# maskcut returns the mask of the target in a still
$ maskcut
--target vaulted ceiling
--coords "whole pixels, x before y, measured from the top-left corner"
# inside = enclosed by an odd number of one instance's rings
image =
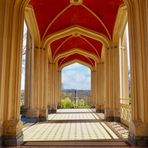
[[[60,67],[64,64],[75,60],[78,60],[88,64],[92,67],[96,66],[95,65],[95,61],[94,60],[90,58],[85,56],[78,53],[76,53],[71,55],[70,55],[66,57],[61,58],[58,62],[59,67]]]
[[[74,26],[79,26],[92,31],[93,32],[98,33],[104,36],[110,40],[112,40],[113,32],[114,27],[119,7],[123,2],[123,0],[31,0],[30,3],[34,10],[39,30],[41,40],[44,41],[48,36],[56,33],[60,31],[63,31],[68,28],[72,28]],[[73,49],[79,49],[90,53],[100,58],[101,56],[103,44],[99,40],[85,36],[81,34],[77,34],[75,35],[71,35],[60,38],[55,39],[50,45],[51,52],[53,60],[57,56],[61,54],[65,53]],[[93,65],[95,61],[88,57],[82,55],[78,53],[74,53],[74,54],[67,57],[62,57],[58,62],[59,65],[63,64],[67,62],[75,59],[80,60],[89,64]]]
[[[79,49],[89,52],[98,56],[102,56],[101,55],[102,44],[100,42],[87,37],[81,35],[79,36],[71,36],[67,37],[57,40],[52,43],[51,44],[51,48],[53,56],[54,57],[59,54],[67,51],[74,48],[77,49]]]

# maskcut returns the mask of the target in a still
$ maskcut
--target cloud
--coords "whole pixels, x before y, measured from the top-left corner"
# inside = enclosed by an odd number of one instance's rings
[[[71,65],[66,67],[62,70],[62,84],[65,90],[66,89],[80,89],[84,90],[86,89],[90,89],[91,85],[90,82],[91,84],[91,80],[89,79],[91,79],[90,75],[91,75],[90,69],[80,64],[76,63],[75,63]]]
[[[76,89],[87,90],[91,88],[91,73],[90,69],[85,66],[82,65],[77,63],[75,63],[71,65],[66,67],[62,70],[62,84],[65,90],[66,89]],[[23,69],[22,76],[21,87],[22,91],[24,89],[25,79],[25,72]]]
[[[75,64],[72,64],[63,68],[63,71],[65,68],[68,72],[68,70],[73,70],[78,69],[82,67],[82,65],[78,63],[73,63]]]

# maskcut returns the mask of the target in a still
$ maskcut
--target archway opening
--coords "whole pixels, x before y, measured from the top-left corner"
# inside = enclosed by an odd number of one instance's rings
[[[125,27],[125,29],[123,35],[120,39],[120,48],[119,52],[120,66],[120,97],[121,113],[121,122],[128,126],[131,120],[131,99],[132,101],[131,94],[131,83],[130,66],[130,57],[129,40],[128,23],[127,23]]]
[[[25,21],[24,20],[24,25],[23,36],[23,40],[22,55],[22,65],[21,69],[22,67],[21,76],[21,91],[20,106],[20,115],[21,113],[21,116],[24,111],[25,97],[25,84],[26,86],[25,80],[26,66],[26,58],[27,44],[27,39],[28,29]]]
[[[21,92],[20,109],[21,119],[23,123],[27,122],[31,122],[27,119],[27,113],[30,107],[31,101],[31,97],[33,93],[33,90],[31,88],[31,79],[33,63],[32,61],[33,53],[33,40],[30,32],[26,21],[24,19],[24,26],[23,35],[23,39],[22,56],[22,64],[21,81]]]
[[[77,63],[73,63],[73,64],[67,66],[62,69],[62,89],[62,94],[60,104],[59,103],[60,108],[91,108],[91,72],[90,68],[87,67],[81,64]]]

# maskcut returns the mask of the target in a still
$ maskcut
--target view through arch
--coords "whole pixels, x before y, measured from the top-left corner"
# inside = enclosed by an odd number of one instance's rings
[[[91,108],[91,72],[90,68],[87,67],[81,64],[77,63],[73,63],[73,64],[67,66],[62,69],[62,84],[61,82],[62,88],[62,94],[60,104],[60,108]]]

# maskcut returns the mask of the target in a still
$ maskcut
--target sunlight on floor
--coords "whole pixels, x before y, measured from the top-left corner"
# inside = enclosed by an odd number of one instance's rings
[[[104,115],[96,113],[89,109],[69,109],[67,110],[60,110],[55,114],[50,114],[47,122],[41,123],[37,123],[33,125],[25,126],[23,130],[24,130],[24,141],[40,141],[69,140],[111,140],[115,139],[117,140],[122,138],[122,134],[124,134],[128,132],[124,127],[114,122],[105,122],[102,120]],[[125,135],[124,138],[128,138]],[[116,132],[119,130],[121,132]],[[125,133],[121,133],[124,131]]]

